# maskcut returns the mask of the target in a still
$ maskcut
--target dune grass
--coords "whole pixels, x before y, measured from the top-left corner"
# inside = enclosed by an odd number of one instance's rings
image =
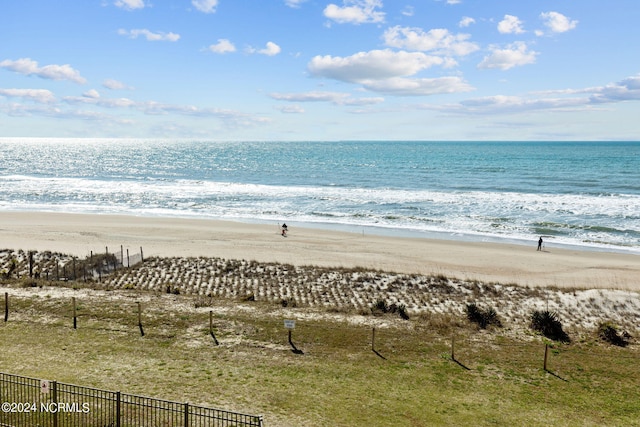
[[[107,291],[91,298],[78,298],[78,330],[72,328],[68,288],[61,297],[53,293],[12,296],[9,322],[0,322],[0,369],[4,372],[250,413],[265,415],[266,426],[346,426],[527,425],[535,426],[640,425],[640,352],[636,346],[614,347],[587,335],[569,344],[553,344],[548,356],[548,371],[543,370],[544,340],[535,334],[517,339],[504,329],[477,330],[464,316],[423,316],[401,321],[398,317],[324,313],[305,308],[287,308],[267,303],[220,299],[211,302],[211,307],[195,309],[196,297],[134,291]],[[283,322],[285,318],[297,319],[291,338],[299,352],[292,351]],[[136,301],[142,301],[145,336],[141,337],[137,325]],[[209,330],[209,309],[213,314],[214,333],[220,344],[216,346]],[[454,337],[455,361],[450,357]],[[375,345],[372,350],[373,327],[375,327]]]

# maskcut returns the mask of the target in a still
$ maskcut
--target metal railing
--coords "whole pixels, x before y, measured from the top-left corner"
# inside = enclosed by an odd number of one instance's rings
[[[62,383],[8,374],[0,372],[0,426],[5,427],[190,427],[264,427],[262,416],[251,415],[188,404]]]

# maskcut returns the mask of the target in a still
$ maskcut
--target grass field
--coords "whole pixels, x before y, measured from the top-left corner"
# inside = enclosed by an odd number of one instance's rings
[[[514,334],[508,326],[487,331],[477,329],[463,317],[450,314],[423,314],[404,321],[396,315],[372,316],[354,312],[303,307],[284,307],[280,304],[231,298],[211,298],[204,307],[199,297],[135,290],[94,290],[48,287],[19,288],[15,282],[0,290],[11,295],[8,322],[0,322],[0,371],[33,377],[263,415],[267,426],[429,426],[433,425],[622,426],[640,425],[640,351],[635,343],[623,348],[605,344],[589,331],[573,331],[571,344],[552,343],[545,372],[543,365],[546,340],[532,332]],[[292,337],[297,353],[289,343],[283,319],[296,319]],[[137,302],[141,302],[145,335],[141,337],[137,321]],[[73,329],[71,296],[77,300],[78,329]],[[219,346],[210,334],[210,315]],[[452,361],[452,337],[456,358]]]

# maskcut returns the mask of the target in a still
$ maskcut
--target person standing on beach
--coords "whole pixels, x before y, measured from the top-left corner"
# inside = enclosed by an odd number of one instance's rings
[[[538,241],[538,244],[537,251],[542,251],[542,248],[543,240],[541,236]]]

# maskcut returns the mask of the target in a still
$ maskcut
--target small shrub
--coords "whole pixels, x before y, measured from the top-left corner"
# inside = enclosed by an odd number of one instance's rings
[[[404,320],[409,320],[409,315],[404,304],[402,304],[398,306],[398,313],[400,317]]]
[[[373,305],[371,308],[371,312],[375,315],[379,315],[386,314],[389,310],[387,303],[384,299],[378,299]]]
[[[475,323],[482,329],[486,329],[489,325],[494,325],[498,327],[502,327],[501,321],[498,317],[497,312],[491,307],[484,310],[478,307],[475,303],[470,303],[472,304],[467,304],[466,309],[467,319],[473,323]]]
[[[406,320],[410,319],[405,305],[403,304],[397,305],[393,303],[389,305],[384,299],[378,299],[371,308],[371,313],[375,315],[381,315],[389,313],[394,314],[398,314],[402,319]]]
[[[547,310],[541,311],[537,310],[533,312],[530,325],[532,329],[540,333],[544,336],[555,341],[566,342],[570,342],[570,338],[563,329],[560,321],[555,313]]]
[[[626,347],[629,343],[630,336],[626,331],[621,335],[618,330],[616,326],[609,322],[602,322],[598,327],[598,336],[603,340],[613,345],[622,347]]]
[[[297,303],[295,299],[293,297],[289,297],[285,299],[282,299],[281,302],[281,306],[285,308],[287,307],[291,307],[293,308],[297,307]]]

